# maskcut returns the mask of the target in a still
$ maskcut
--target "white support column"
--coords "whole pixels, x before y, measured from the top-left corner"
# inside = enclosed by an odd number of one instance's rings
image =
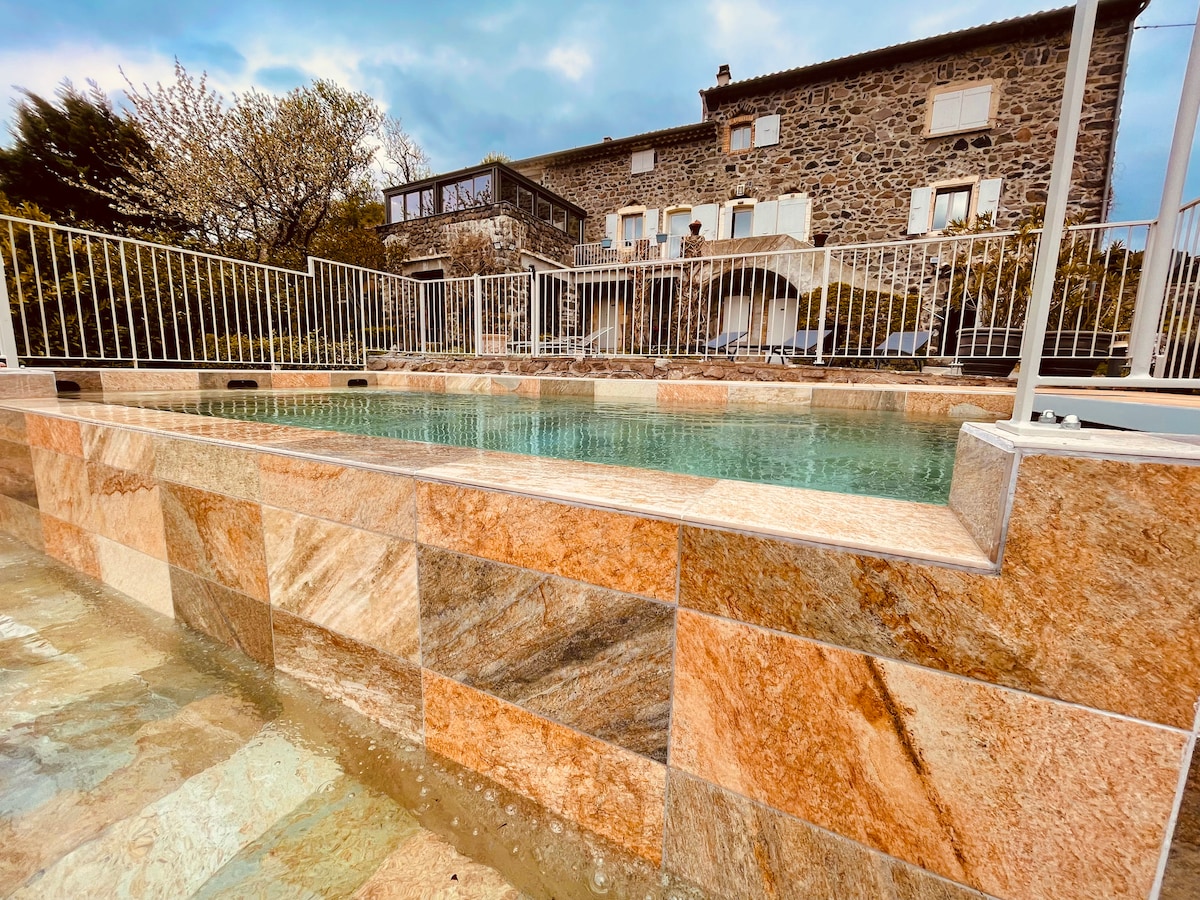
[[[828,293],[831,268],[831,249],[827,245],[824,249],[823,260],[823,271],[821,283],[821,294],[819,303],[818,322],[817,327],[818,337],[813,365],[818,366],[825,365],[824,354],[825,341],[823,335],[828,309]]]
[[[1186,68],[1158,216],[1147,246],[1130,335],[1130,377],[1149,376],[1168,279],[1188,163],[1200,109],[1200,13],[1198,13]]]
[[[5,363],[8,368],[16,368],[20,366],[17,348],[11,308],[7,287],[7,280],[4,256],[0,251],[0,357],[4,358]]]
[[[483,343],[483,319],[482,277],[477,274],[473,276],[473,310],[474,340],[474,354],[482,357]]]
[[[1022,346],[1021,363],[1012,419],[1002,425],[1014,431],[1028,429],[1034,408],[1034,400],[1061,244],[1076,148],[1083,97],[1099,0],[1077,0],[1055,151],[1048,191],[1043,230],[1027,313]]]
[[[541,347],[541,307],[537,271],[531,264],[530,269],[529,309],[530,347],[530,353],[532,357],[540,357]]]

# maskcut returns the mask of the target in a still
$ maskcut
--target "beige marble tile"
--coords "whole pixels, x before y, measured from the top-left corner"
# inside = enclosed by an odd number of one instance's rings
[[[258,466],[258,453],[207,442],[169,437],[155,438],[156,473],[159,479],[243,499],[258,500],[261,496]]]
[[[420,542],[456,551],[670,602],[674,601],[678,548],[678,527],[675,523],[452,485],[418,481],[418,534]]]
[[[278,443],[311,438],[313,430],[299,427],[240,421],[195,415],[185,415],[157,426],[162,430],[192,437],[234,443],[258,445],[270,442]]]
[[[274,662],[271,610],[269,604],[173,567],[169,571],[169,589],[175,617],[189,626],[210,636],[224,644],[240,651],[269,668]]]
[[[821,898],[856,898],[878,900],[987,900],[982,894],[798,819],[672,769],[667,797],[665,868],[689,879],[715,894],[730,900],[759,900],[767,897],[782,900],[817,900]]]
[[[43,549],[44,545],[42,521],[38,510],[25,504],[0,495],[0,531],[11,535],[26,544],[39,550]]]
[[[811,405],[815,408],[823,408],[894,411],[904,411],[906,402],[906,392],[902,390],[869,388],[814,387],[812,391]]]
[[[317,626],[282,610],[274,609],[271,617],[274,639],[275,664],[278,669],[304,682],[329,698],[343,703],[417,745],[423,741],[421,669],[413,664]]]
[[[666,517],[677,517],[692,502],[717,483],[716,479],[626,467],[485,451],[481,451],[451,462],[422,469],[420,476],[488,488],[514,491],[591,506],[608,507]]]
[[[137,472],[114,468],[97,462],[87,462],[86,467],[91,506],[90,524],[94,532],[163,561],[167,558],[163,517],[158,483],[152,478]]]
[[[425,670],[424,677],[426,742],[429,749],[473,769],[655,863],[661,861],[666,770],[661,764],[558,725],[525,710]]]
[[[688,406],[721,407],[727,405],[729,398],[729,387],[723,384],[700,382],[674,381],[657,382],[657,404],[667,406]]]
[[[105,369],[101,375],[104,393],[155,391],[194,391],[199,389],[199,373],[194,371],[130,370],[112,369]]]
[[[54,397],[56,392],[54,375],[53,371],[35,370],[9,370],[0,372],[0,398],[21,398]]]
[[[330,372],[279,371],[272,374],[272,388],[277,389],[314,388],[328,388],[332,384]]]
[[[32,456],[40,510],[89,531],[95,531],[91,493],[88,482],[86,464],[82,457],[34,448]]]
[[[168,567],[166,562],[98,535],[94,537],[101,578],[108,585],[164,615],[173,617],[172,590]]]
[[[990,559],[997,560],[1000,552],[1003,530],[1017,457],[1015,453],[982,440],[974,433],[963,431],[959,436],[948,506],[960,519],[971,536]]]
[[[990,570],[993,564],[949,507],[887,499],[736,481],[719,481],[684,508],[684,522],[730,528],[822,544]]]
[[[539,396],[594,398],[594,380],[582,378],[568,378],[544,377],[539,379]]]
[[[0,439],[0,495],[13,499],[35,508],[38,506],[37,490],[31,448],[23,442],[16,442]]]
[[[440,373],[388,372],[386,373],[377,373],[378,382],[381,386],[394,387],[433,392],[445,392],[448,376]]]
[[[752,383],[729,383],[729,403],[743,403],[780,405],[807,408],[812,405],[812,387],[799,385],[775,385]]]
[[[354,463],[406,474],[412,474],[425,468],[473,455],[480,452],[472,449],[387,438],[326,432],[311,432],[305,438],[284,443],[277,441],[262,441],[266,445],[272,445],[292,453],[298,453],[329,461]]]
[[[66,455],[83,457],[83,450],[79,423],[73,420],[33,413],[28,413],[26,424],[27,437],[30,446]]]
[[[426,546],[420,552],[421,652],[424,667],[584,732],[664,763],[666,759],[675,608],[666,604]]]
[[[262,453],[259,457],[259,473],[263,503],[410,540],[415,539],[415,483],[411,477],[389,472],[381,472],[280,454]]]
[[[653,380],[629,379],[610,379],[596,379],[594,389],[594,398],[596,402],[610,401],[656,403],[658,396],[658,383]]]
[[[41,518],[42,533],[44,538],[44,553],[91,577],[103,580],[96,538],[94,534],[69,523],[44,513]]]
[[[906,393],[904,409],[908,415],[944,416],[963,418],[1006,418],[1011,416],[1015,397],[1012,391],[972,392],[958,392],[943,390],[928,390],[910,389]]]
[[[81,423],[81,437],[85,458],[111,467],[149,475],[155,475],[155,439],[146,432],[97,424]]]
[[[7,441],[23,445],[28,443],[26,421],[26,414],[20,410],[6,409],[0,408],[0,440]]]
[[[167,559],[172,565],[263,601],[267,601],[269,597],[260,508],[258,504],[180,485],[166,483],[160,486],[167,544]]]
[[[1174,793],[1184,740],[1183,733],[1145,724],[704,616],[682,610],[679,615],[671,766],[957,881],[1012,900],[1043,898],[1145,897],[1152,883]]]
[[[263,507],[263,529],[272,605],[313,623],[412,662],[420,663],[419,619],[416,546],[411,542],[270,507]]]

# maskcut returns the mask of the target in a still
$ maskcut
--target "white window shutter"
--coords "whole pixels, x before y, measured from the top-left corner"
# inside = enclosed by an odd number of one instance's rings
[[[777,220],[779,201],[763,201],[755,204],[752,222],[752,236],[777,234]]]
[[[754,125],[754,146],[761,147],[777,145],[780,139],[780,115],[776,114],[757,118]]]
[[[655,151],[652,149],[634,152],[631,159],[631,173],[636,174],[653,171],[655,162]]]
[[[619,221],[619,216],[614,213],[605,215],[605,237],[611,239],[615,239],[617,233]]]
[[[910,205],[910,212],[908,226],[908,234],[917,235],[929,233],[931,210],[933,198],[933,187],[920,187],[912,190]]]
[[[958,91],[934,96],[930,130],[932,134],[957,130],[961,119],[963,92]]]
[[[981,87],[962,90],[961,109],[958,127],[963,129],[986,127],[990,121],[992,85],[988,85]]]
[[[800,241],[809,241],[810,219],[810,200],[806,197],[781,198],[778,202],[777,233],[786,234]]]
[[[719,207],[715,204],[698,205],[692,209],[693,221],[701,222],[700,235],[708,240],[716,240],[718,235]]]
[[[732,228],[732,221],[731,208],[722,206],[720,209],[719,222],[717,233],[717,240],[726,240],[731,238]]]
[[[651,238],[659,232],[659,227],[660,211],[656,207],[655,209],[648,209],[644,215],[644,221],[643,236],[647,238]]]
[[[990,214],[994,221],[999,208],[1002,183],[1001,178],[982,180],[978,185],[978,197],[976,207],[976,215],[981,216],[985,214]]]

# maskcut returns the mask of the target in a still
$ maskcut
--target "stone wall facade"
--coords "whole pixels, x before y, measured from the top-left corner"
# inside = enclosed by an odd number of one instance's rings
[[[392,249],[402,274],[444,267],[452,254],[456,237],[468,234],[483,234],[490,239],[495,252],[498,271],[515,272],[524,270],[523,250],[568,265],[572,263],[574,241],[567,234],[507,203],[491,205],[389,224],[380,229],[385,245]],[[417,260],[425,264],[419,267],[410,262]]]
[[[1069,49],[1071,20],[1068,14],[1044,14],[1020,36],[999,40],[991,28],[967,33],[953,49],[895,61],[900,52],[865,54],[868,59],[815,66],[784,76],[771,76],[704,91],[708,120],[694,127],[610,142],[513,163],[514,168],[588,210],[585,242],[603,238],[606,215],[634,205],[653,209],[726,202],[744,185],[744,197],[765,200],[792,193],[807,194],[812,203],[812,233],[829,233],[831,243],[895,240],[907,235],[911,190],[953,180],[1003,178],[997,221],[1005,226],[1045,201]],[[1136,3],[1106,3],[1097,22],[1076,157],[1071,205],[1094,221],[1105,211],[1132,17],[1140,10]],[[993,83],[993,115],[991,128],[929,137],[926,123],[932,88]],[[728,123],[779,114],[781,139],[777,145],[729,152]],[[631,172],[631,152],[655,149],[655,169],[638,175]]]

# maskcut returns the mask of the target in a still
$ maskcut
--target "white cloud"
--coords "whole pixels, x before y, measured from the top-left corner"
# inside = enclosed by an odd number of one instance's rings
[[[590,53],[584,48],[576,44],[574,45],[561,45],[552,49],[547,56],[545,63],[548,68],[559,73],[571,81],[579,81],[590,71],[593,65],[593,60]]]

